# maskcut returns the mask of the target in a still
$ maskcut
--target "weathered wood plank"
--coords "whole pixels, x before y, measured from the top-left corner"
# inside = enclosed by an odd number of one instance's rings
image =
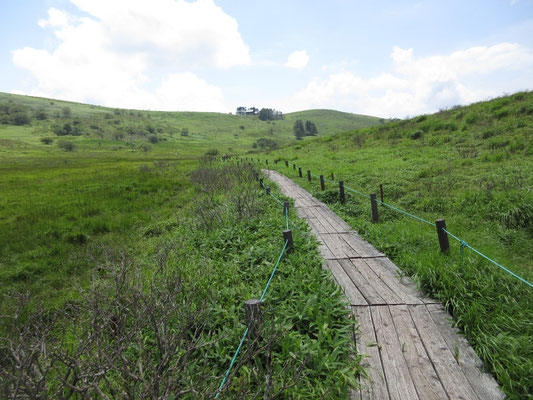
[[[419,290],[414,282],[402,272],[400,268],[393,263],[389,258],[385,257],[370,259],[366,261],[372,269],[375,266],[370,263],[379,265],[379,267],[388,271],[390,276],[394,277],[403,288],[405,288],[406,292],[410,295],[417,298],[422,302],[427,304],[430,303],[436,303],[437,301],[430,298],[425,295]]]
[[[368,258],[363,261],[375,275],[398,297],[403,304],[423,304],[424,302],[417,297],[417,292],[414,292],[411,288],[400,283],[399,279],[392,275],[390,271],[386,267],[385,269],[381,258],[373,259]]]
[[[342,267],[346,273],[354,283],[369,304],[374,305],[383,305],[387,303],[380,295],[374,287],[365,278],[358,270],[356,266],[355,267],[351,260],[346,259],[342,260],[337,260]]]
[[[350,262],[353,268],[357,269],[370,285],[379,293],[380,297],[384,300],[386,304],[404,304],[403,300],[390,289],[368,266],[364,259],[351,259]]]
[[[349,246],[353,248],[357,253],[359,257],[369,258],[376,257],[381,257],[385,255],[380,252],[367,242],[360,236],[354,232],[343,234],[343,238]]]
[[[449,399],[428,356],[409,313],[406,305],[398,305],[389,307],[400,345],[412,379],[415,385],[418,394],[421,399],[428,400]]]
[[[451,317],[444,309],[441,304],[426,305],[432,318],[461,369],[479,398],[489,400],[499,400],[504,399],[505,395],[499,388],[497,382],[490,374],[483,372],[484,367],[482,362],[469,344],[465,337],[459,333],[458,329],[453,327],[450,321]]]
[[[356,332],[356,345],[358,352],[364,356],[361,363],[368,376],[368,380],[361,376],[360,381],[362,386],[359,392],[362,400],[385,400],[390,399],[384,373],[380,351],[376,338],[370,308],[371,307],[360,306],[356,307],[352,307],[356,321],[359,323],[359,328]]]
[[[380,346],[384,372],[389,392],[390,398],[396,400],[404,400],[419,399],[406,362],[402,350],[401,345],[398,339],[388,306],[371,306],[370,308],[376,334],[377,341]]]
[[[440,380],[448,395],[451,399],[472,400],[479,399],[473,390],[461,369],[459,367],[452,353],[448,347],[425,305],[416,305],[408,308],[408,309],[415,324],[420,337],[438,375]]]
[[[343,291],[350,301],[351,305],[367,305],[368,303],[350,278],[345,272],[337,260],[328,260],[326,264],[328,268]]]

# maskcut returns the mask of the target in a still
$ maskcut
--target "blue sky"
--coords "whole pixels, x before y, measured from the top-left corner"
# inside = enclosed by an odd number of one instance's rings
[[[64,99],[114,107],[146,109],[231,112],[239,105],[275,108],[287,112],[313,108],[326,108],[384,117],[402,117],[431,112],[458,104],[465,104],[521,90],[533,89],[533,0],[469,1],[370,1],[348,0],[308,1],[172,0],[3,0],[0,4],[0,91]]]

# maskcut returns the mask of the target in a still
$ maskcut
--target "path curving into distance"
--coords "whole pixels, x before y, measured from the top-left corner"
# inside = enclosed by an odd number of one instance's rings
[[[263,170],[264,175],[279,186],[282,193],[293,199],[299,216],[306,219],[313,233],[320,243],[320,250],[325,262],[324,267],[330,270],[335,280],[342,288],[349,301],[359,328],[354,338],[358,352],[365,355],[362,364],[369,378],[360,378],[362,389],[350,393],[350,399],[403,400],[459,399],[472,400],[491,400],[505,398],[495,381],[489,374],[482,372],[482,363],[464,337],[458,334],[450,321],[450,317],[439,302],[425,297],[408,278],[403,277],[399,268],[362,238],[344,221],[323,204],[287,177],[275,171]]]

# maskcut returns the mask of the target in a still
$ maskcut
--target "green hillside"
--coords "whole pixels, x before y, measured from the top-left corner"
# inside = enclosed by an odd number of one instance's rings
[[[282,120],[262,121],[256,116],[241,116],[217,113],[195,112],[164,112],[115,109],[63,101],[0,93],[0,106],[8,111],[24,113],[30,118],[17,124],[10,122],[9,116],[1,116],[0,127],[0,152],[10,147],[24,147],[29,151],[37,151],[45,149],[39,139],[46,137],[56,138],[66,124],[71,125],[71,130],[64,137],[75,144],[80,150],[125,152],[150,150],[155,153],[200,155],[209,150],[217,150],[220,154],[250,151],[265,144],[279,146],[288,144],[294,141],[293,126],[297,119],[313,121],[321,137],[353,129],[381,124],[386,121],[375,117],[364,116],[329,110],[312,110],[288,114]]]
[[[531,379],[533,375],[533,288],[507,273],[469,249],[462,250],[459,242],[450,237],[451,253],[447,256],[441,256],[434,227],[384,206],[380,206],[381,221],[377,224],[370,223],[370,203],[367,198],[349,190],[346,205],[338,204],[338,180],[343,180],[345,185],[365,195],[378,192],[383,184],[384,203],[397,207],[432,223],[444,217],[449,231],[482,253],[529,281],[533,283],[533,265],[531,259],[533,252],[533,92],[522,92],[513,95],[462,107],[456,107],[431,115],[425,115],[380,126],[337,134],[331,137],[315,139],[268,153],[261,158],[285,160],[302,168],[305,179],[297,178],[297,172],[281,163],[275,164],[275,168],[297,180],[350,222],[353,227],[389,256],[407,273],[413,276],[423,288],[445,304],[487,365],[497,378],[511,398],[529,398],[532,392]],[[327,183],[327,191],[321,192],[316,178],[309,184],[305,178],[307,170],[330,179],[334,172],[335,184]]]

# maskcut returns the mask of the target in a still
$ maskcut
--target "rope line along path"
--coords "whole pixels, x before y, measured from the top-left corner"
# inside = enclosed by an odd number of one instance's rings
[[[364,355],[363,362],[368,378],[360,377],[361,389],[350,393],[350,399],[374,399],[378,400],[395,399],[407,400],[446,399],[487,400],[503,399],[503,394],[492,377],[482,371],[482,363],[467,342],[452,326],[441,304],[425,297],[408,278],[402,277],[401,272],[391,261],[365,241],[347,224],[326,206],[285,176],[273,171],[263,170],[266,177],[278,184],[283,194],[294,199],[295,208],[301,218],[306,219],[313,233],[320,242],[320,250],[325,262],[324,267],[330,270],[334,279],[343,290],[350,303],[355,319],[360,325],[355,337],[355,348]]]

